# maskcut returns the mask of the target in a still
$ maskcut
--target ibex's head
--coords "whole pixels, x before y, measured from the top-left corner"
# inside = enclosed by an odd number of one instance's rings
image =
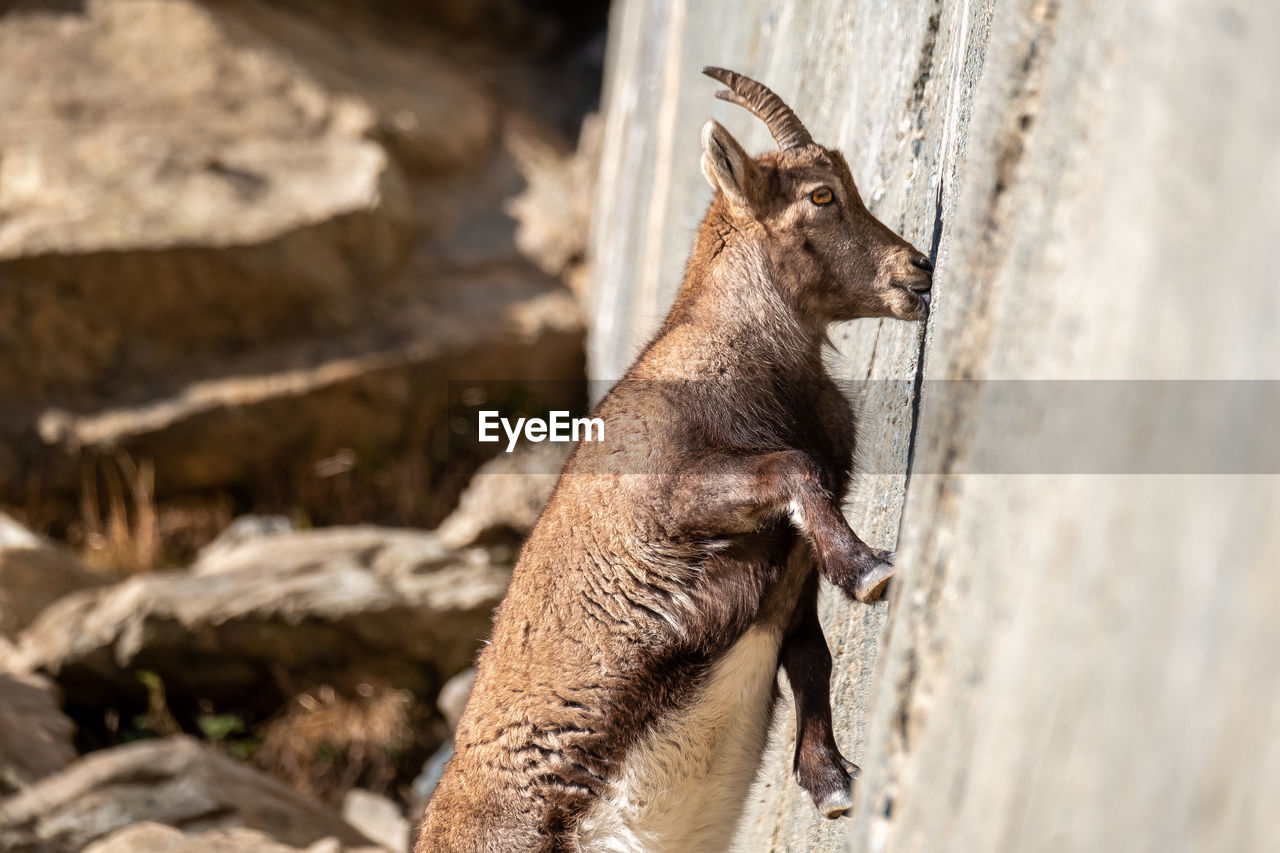
[[[721,124],[711,119],[702,130],[702,168],[709,182],[725,198],[724,214],[738,230],[764,229],[770,253],[784,270],[783,280],[806,316],[825,321],[866,317],[923,318],[927,313],[933,266],[928,258],[874,217],[863,204],[843,155],[815,143],[796,115],[778,96],[762,84],[731,71],[708,66],[703,72],[730,87],[717,96],[746,108],[766,123],[781,150],[752,158]]]

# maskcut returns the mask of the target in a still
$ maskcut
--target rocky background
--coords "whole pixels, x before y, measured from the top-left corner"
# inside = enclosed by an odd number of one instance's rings
[[[551,476],[500,476],[506,468],[557,470],[544,453],[498,459],[472,481],[486,457],[456,423],[459,399],[519,413],[585,406],[585,264],[607,4],[517,0],[446,3],[91,0],[0,3],[0,851],[248,851],[406,849],[409,825],[424,803],[469,686],[468,669],[504,589],[517,547],[550,488]]]

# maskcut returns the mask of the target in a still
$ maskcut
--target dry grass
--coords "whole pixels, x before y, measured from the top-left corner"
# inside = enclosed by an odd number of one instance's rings
[[[150,460],[137,461],[127,453],[118,451],[86,462],[82,467],[78,520],[66,527],[66,541],[79,550],[86,564],[98,571],[117,576],[127,576],[151,571],[164,565],[185,564],[193,558],[197,550],[210,541],[229,525],[233,517],[232,502],[226,495],[212,495],[158,503],[155,494],[155,467]]]
[[[355,785],[385,793],[395,781],[397,755],[412,745],[414,738],[410,725],[412,694],[365,681],[347,692],[325,684],[296,695],[283,713],[262,730],[262,743],[254,756],[258,764],[307,796],[334,801]]]
[[[89,567],[114,577],[125,577],[158,569],[188,565],[201,547],[214,539],[240,513],[284,514],[301,527],[365,523],[433,528],[456,506],[458,497],[483,457],[440,446],[439,438],[432,438],[433,451],[415,447],[365,455],[344,447],[322,457],[284,465],[260,478],[220,488],[175,489],[173,482],[159,495],[156,487],[165,482],[164,472],[152,460],[117,451],[88,458],[81,465],[79,494],[50,493],[33,486],[22,506],[0,505],[29,527],[76,549]]]
[[[147,571],[155,567],[160,551],[159,527],[154,494],[155,473],[153,464],[147,459],[138,464],[128,453],[120,451],[85,464],[82,469],[80,506],[82,530],[81,545],[85,561],[92,567],[116,574],[124,575]],[[99,489],[100,480],[105,488],[102,494]]]

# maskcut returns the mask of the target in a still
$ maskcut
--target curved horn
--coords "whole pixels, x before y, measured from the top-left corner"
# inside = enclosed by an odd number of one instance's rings
[[[702,69],[704,74],[717,80],[730,88],[716,93],[717,98],[737,104],[749,110],[764,122],[782,150],[800,148],[813,144],[812,138],[799,119],[780,97],[761,83],[727,69],[709,66]]]

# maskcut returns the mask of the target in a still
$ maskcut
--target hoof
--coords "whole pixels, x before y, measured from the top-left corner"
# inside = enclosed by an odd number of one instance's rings
[[[869,571],[858,579],[854,592],[854,596],[858,601],[868,603],[878,600],[886,589],[894,573],[891,563],[882,563]]]
[[[828,819],[834,819],[844,816],[852,807],[852,797],[851,790],[835,791],[825,796],[817,805],[821,813]]]
[[[806,768],[807,772],[802,774],[797,767],[795,777],[801,788],[807,791],[819,812],[829,819],[839,818],[849,812],[852,807],[852,796],[854,781],[860,773],[859,767],[833,751],[811,762]]]

